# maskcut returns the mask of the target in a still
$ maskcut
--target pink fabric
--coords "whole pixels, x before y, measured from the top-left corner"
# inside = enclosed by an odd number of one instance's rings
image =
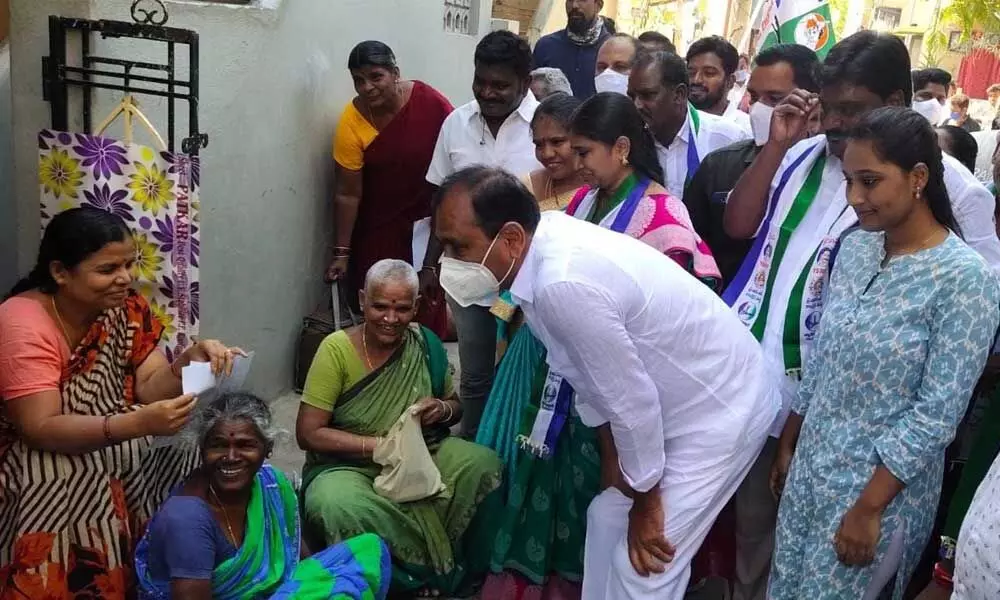
[[[549,577],[543,585],[536,585],[527,579],[518,574],[508,570],[498,574],[494,573],[489,575],[480,594],[480,600],[580,600],[582,588],[580,582],[571,582],[555,575]]]
[[[578,189],[575,193],[569,204],[566,206],[565,213],[571,216],[575,216],[580,204],[590,191],[590,187],[584,186]]]
[[[44,391],[59,390],[64,366],[68,364],[70,351],[57,325],[38,301],[27,297],[14,297],[0,304],[0,398],[7,401]]]
[[[644,242],[670,257],[681,266],[718,291],[721,285],[721,273],[708,246],[695,231],[686,207],[680,200],[668,194],[649,194],[641,199],[629,223],[623,233]],[[587,186],[578,190],[565,210],[568,215],[584,218],[575,214],[581,203],[590,191]]]

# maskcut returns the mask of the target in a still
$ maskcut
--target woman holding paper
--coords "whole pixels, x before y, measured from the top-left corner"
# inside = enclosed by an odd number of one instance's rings
[[[215,374],[229,373],[237,350],[215,341],[201,341],[180,355],[172,365],[156,347],[163,330],[143,298],[130,289],[136,253],[131,233],[122,218],[94,208],[76,208],[55,216],[44,232],[36,265],[0,305],[0,502],[0,598],[31,597],[61,597],[81,594],[110,599],[126,598],[134,537],[170,491],[195,466],[196,454],[174,447],[151,450],[149,436],[171,436],[184,426],[195,403],[194,397],[181,395],[180,369],[192,361],[209,361]]]
[[[490,449],[450,436],[448,427],[461,419],[461,406],[454,391],[447,355],[441,342],[429,329],[412,324],[417,311],[418,279],[416,271],[406,262],[386,258],[370,268],[360,300],[366,324],[329,335],[321,344],[308,374],[295,428],[300,447],[308,453],[303,475],[304,520],[320,539],[316,547],[334,544],[367,531],[378,532],[389,546],[393,560],[392,589],[399,592],[437,591],[447,596],[467,591],[469,583],[485,571],[485,558],[494,536],[479,527],[478,515],[490,512],[500,480],[500,463]],[[420,414],[423,436],[433,461],[426,469],[437,468],[446,489],[437,495],[399,504],[375,491],[375,479],[383,469],[374,460],[377,448],[383,450],[386,436],[407,410]]]

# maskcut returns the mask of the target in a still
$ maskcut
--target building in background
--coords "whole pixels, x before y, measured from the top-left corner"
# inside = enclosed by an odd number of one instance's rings
[[[872,3],[869,28],[878,31],[892,33],[902,38],[910,51],[912,65],[916,68],[937,66],[957,75],[963,55],[955,50],[960,34],[960,28],[945,21],[942,14],[949,4],[951,0],[879,0]]]

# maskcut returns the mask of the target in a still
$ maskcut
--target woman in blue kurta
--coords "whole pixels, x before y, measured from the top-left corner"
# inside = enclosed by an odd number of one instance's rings
[[[944,184],[941,157],[930,124],[908,108],[882,108],[867,116],[852,134],[843,162],[850,204],[857,213],[861,229],[846,236],[839,251],[815,351],[809,359],[799,395],[781,437],[779,453],[772,471],[772,487],[781,500],[769,595],[773,600],[872,599],[890,591],[899,599],[929,537],[942,481],[944,450],[951,441],[985,361],[1000,317],[1000,287],[986,263],[959,239]]]

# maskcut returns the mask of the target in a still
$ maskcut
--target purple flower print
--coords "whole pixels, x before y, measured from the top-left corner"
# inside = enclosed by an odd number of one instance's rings
[[[189,161],[189,166],[192,188],[200,187],[200,157],[189,156],[185,158]],[[177,174],[178,157],[182,155],[163,151],[159,154],[170,166],[167,172],[173,174]]]
[[[128,194],[127,190],[116,190],[112,191],[107,183],[101,184],[95,184],[92,191],[83,190],[85,198],[84,204],[107,211],[119,217],[128,222],[133,222],[135,218],[132,213],[132,208],[125,200]]]
[[[191,323],[192,325],[196,324],[199,319],[200,301],[200,295],[199,282],[196,281],[190,284],[189,292],[190,300],[190,307]]]
[[[190,324],[195,325],[199,319],[200,295],[199,283],[197,281],[189,284],[188,294],[189,298],[190,316]],[[160,293],[168,299],[168,306],[172,307],[176,307],[174,284],[171,276],[164,276],[162,279],[162,284],[159,289]]]
[[[168,215],[161,219],[154,218],[152,221],[149,217],[143,216],[139,221],[139,225],[144,231],[149,231],[151,235],[160,245],[160,250],[164,253],[169,254],[173,252],[174,238],[174,222]],[[200,245],[197,235],[197,227],[192,224],[190,227],[190,254],[189,259],[193,267],[198,267],[198,258],[200,254]]]
[[[38,137],[38,144],[40,150],[49,150],[51,141],[55,139],[55,133],[50,130],[40,130]]]
[[[73,150],[82,158],[82,167],[93,167],[93,173],[95,180],[99,181],[101,178],[110,179],[112,174],[122,175],[121,165],[127,165],[126,150],[111,139],[80,134],[76,134],[78,145],[73,146]]]

